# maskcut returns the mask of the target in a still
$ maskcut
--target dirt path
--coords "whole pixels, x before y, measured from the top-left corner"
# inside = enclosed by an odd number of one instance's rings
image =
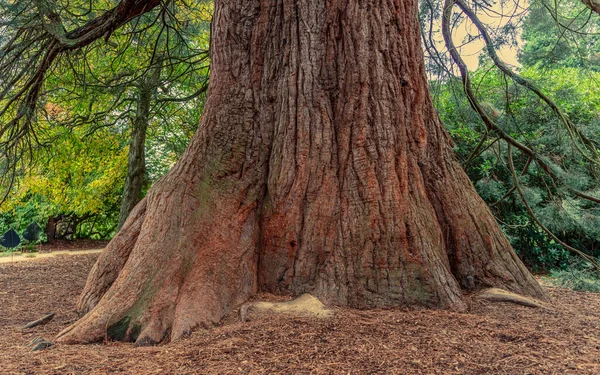
[[[472,300],[470,312],[463,313],[436,310],[410,309],[367,310],[335,309],[335,317],[328,319],[272,317],[254,319],[244,323],[234,316],[224,325],[207,330],[201,329],[181,341],[155,347],[136,348],[127,343],[114,343],[70,346],[58,345],[41,352],[29,353],[25,345],[38,335],[50,340],[61,330],[78,318],[72,308],[98,254],[83,255],[43,258],[38,261],[0,264],[0,374],[7,374],[384,374],[600,374],[600,295],[553,288],[547,288],[553,296],[554,310],[535,309],[501,303],[493,304]],[[55,319],[48,324],[25,332],[20,329],[26,322],[39,318],[48,312],[56,313]]]
[[[5,255],[5,256],[0,257],[0,264],[7,263],[13,263],[18,262],[39,260],[47,258],[50,258],[62,255],[74,255],[93,254],[102,252],[105,249],[90,249],[86,250],[79,250],[75,251],[69,250],[62,250],[54,251],[47,253],[20,253],[10,256]]]

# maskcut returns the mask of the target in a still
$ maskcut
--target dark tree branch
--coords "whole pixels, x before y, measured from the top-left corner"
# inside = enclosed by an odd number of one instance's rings
[[[584,4],[592,11],[599,15],[600,15],[600,1],[596,0],[582,0],[583,4]]]
[[[466,64],[458,52],[455,46],[451,36],[450,20],[452,15],[452,7],[456,4],[456,0],[446,0],[444,6],[442,25],[442,32],[446,46],[453,60],[458,66],[463,84],[463,88],[471,106],[479,116],[489,131],[495,133],[509,144],[518,149],[533,160],[546,173],[555,181],[560,181],[559,177],[552,169],[539,155],[530,148],[512,137],[504,131],[496,124],[482,107],[473,91],[469,73]],[[575,195],[581,198],[592,201],[596,203],[600,203],[600,199],[581,192],[565,184],[562,184]]]
[[[564,125],[573,143],[584,157],[589,161],[595,164],[600,165],[599,155],[594,142],[581,133],[577,127],[570,121],[555,103],[536,86],[530,81],[522,77],[510,69],[506,63],[500,59],[494,47],[493,42],[486,28],[471,8],[466,5],[463,0],[456,0],[455,3],[467,16],[473,23],[479,31],[485,42],[488,54],[490,56],[496,67],[518,84],[528,89],[533,92],[548,105],[561,121]],[[587,149],[587,151],[582,149],[577,140],[581,141]]]

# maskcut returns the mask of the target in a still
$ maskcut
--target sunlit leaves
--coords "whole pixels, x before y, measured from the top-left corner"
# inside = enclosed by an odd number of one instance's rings
[[[112,211],[117,213],[127,160],[127,148],[121,147],[119,134],[104,130],[88,137],[84,137],[81,131],[55,127],[49,135],[54,140],[53,144],[36,155],[37,162],[35,166],[22,176],[18,188],[0,208],[0,215],[13,222],[13,226],[18,227],[29,223],[19,221],[19,217],[27,217],[44,225],[48,217],[60,214],[82,215],[104,215]]]

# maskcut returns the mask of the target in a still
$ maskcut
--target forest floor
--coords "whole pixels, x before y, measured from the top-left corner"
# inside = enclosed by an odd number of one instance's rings
[[[186,339],[160,346],[137,348],[128,343],[109,342],[93,345],[56,345],[41,352],[29,352],[26,346],[34,337],[41,336],[49,340],[77,318],[73,308],[88,272],[99,254],[88,254],[54,257],[0,265],[0,374],[385,374],[600,374],[600,295],[545,286],[553,298],[552,309],[535,309],[504,303],[491,303],[472,298],[470,311],[463,313],[437,310],[415,309],[361,310],[335,309],[335,316],[329,319],[277,317],[260,317],[247,322],[229,318],[229,323],[209,330],[199,330]],[[46,325],[22,332],[21,327],[28,322],[39,318],[49,312],[57,313],[54,319]]]
[[[108,242],[109,241],[82,239],[77,239],[75,240],[55,240],[37,245],[34,251],[30,251],[0,252],[0,264],[5,263],[12,263],[22,261],[27,261],[35,258],[37,259],[62,255],[84,254],[101,252]]]
[[[0,259],[0,264],[5,263],[12,263],[32,260],[32,258],[37,258],[35,259],[54,257],[64,255],[77,255],[99,253],[103,251],[103,249],[89,249],[87,250],[56,250],[49,252],[18,253],[5,253]]]

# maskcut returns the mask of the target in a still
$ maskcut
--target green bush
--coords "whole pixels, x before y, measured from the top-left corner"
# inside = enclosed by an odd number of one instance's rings
[[[555,182],[534,162],[529,163],[526,155],[513,150],[515,167],[519,173],[529,166],[519,179],[523,194],[539,220],[561,240],[595,257],[600,256],[600,211],[597,206],[574,195],[564,188],[563,184],[593,196],[600,194],[600,170],[579,153],[555,115],[529,91],[505,85],[502,76],[488,65],[484,65],[471,74],[480,98],[485,98],[484,109],[505,132],[537,152],[559,177]],[[569,266],[570,254],[548,236],[530,217],[518,193],[512,189],[514,185],[512,175],[507,165],[508,150],[505,142],[496,140],[493,133],[480,144],[484,126],[465,98],[461,80],[453,77],[431,83],[435,93],[434,101],[443,123],[454,141],[457,156],[480,195],[488,204],[520,257],[534,272],[547,272],[553,269],[563,270]],[[594,89],[600,73],[573,68],[559,68],[544,72],[531,68],[521,70],[523,75],[536,82],[558,105],[578,128],[591,139],[596,139],[600,133],[600,91]],[[471,154],[479,146],[479,153]]]
[[[550,280],[554,286],[566,287],[573,290],[600,293],[600,273],[598,270],[594,270],[590,265],[585,265],[580,262],[570,265],[567,269],[561,270],[556,270],[552,271]]]

